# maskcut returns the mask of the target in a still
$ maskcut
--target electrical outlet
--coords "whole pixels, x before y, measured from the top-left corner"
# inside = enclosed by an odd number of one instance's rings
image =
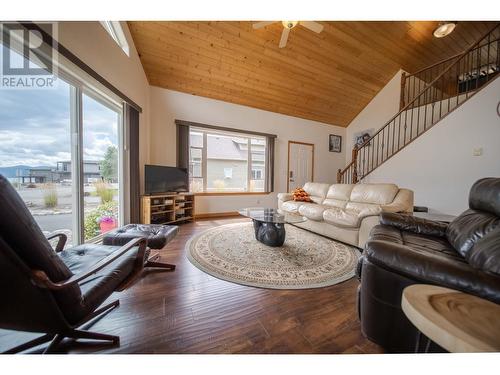
[[[481,156],[483,153],[483,148],[479,147],[480,148],[474,148],[473,151],[473,156]]]

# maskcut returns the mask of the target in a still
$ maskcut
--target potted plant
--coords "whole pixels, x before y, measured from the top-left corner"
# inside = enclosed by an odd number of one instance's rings
[[[99,219],[99,223],[101,234],[112,230],[112,229],[116,228],[116,219],[112,216],[103,216]]]

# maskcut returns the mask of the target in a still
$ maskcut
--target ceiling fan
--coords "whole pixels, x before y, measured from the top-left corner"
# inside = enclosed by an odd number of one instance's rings
[[[323,26],[317,22],[313,21],[281,21],[284,28],[281,37],[279,44],[279,48],[285,47],[287,42],[289,33],[291,29],[300,24],[302,26],[314,32],[319,33],[323,30]],[[259,29],[278,22],[280,21],[263,21],[261,22],[257,22],[252,25],[254,29]]]

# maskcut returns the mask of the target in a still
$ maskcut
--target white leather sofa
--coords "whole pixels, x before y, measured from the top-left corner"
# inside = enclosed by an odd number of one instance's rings
[[[399,188],[394,184],[329,184],[309,182],[303,187],[313,202],[304,202],[294,201],[291,193],[278,193],[278,208],[282,211],[289,213],[302,215],[308,219],[304,223],[293,224],[297,226],[336,240],[362,248],[367,240],[370,230],[380,222],[378,217],[381,212],[413,212],[413,191]]]

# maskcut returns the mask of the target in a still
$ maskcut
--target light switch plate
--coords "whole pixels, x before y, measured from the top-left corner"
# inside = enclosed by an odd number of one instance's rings
[[[483,148],[474,148],[473,151],[473,156],[481,156],[483,153]]]

